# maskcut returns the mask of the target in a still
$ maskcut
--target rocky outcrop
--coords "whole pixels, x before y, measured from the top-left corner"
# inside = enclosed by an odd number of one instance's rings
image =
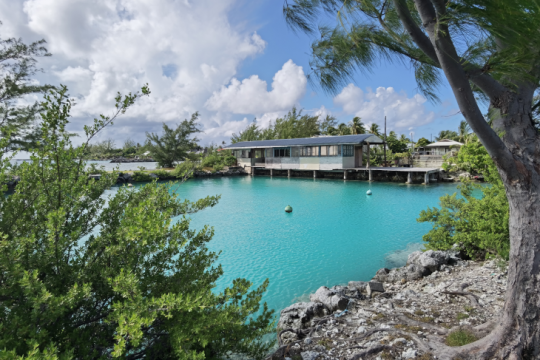
[[[281,329],[286,329],[290,328],[297,329],[303,329],[310,325],[311,320],[316,317],[322,317],[329,313],[328,311],[322,303],[312,302],[302,302],[300,303],[296,303],[282,310],[280,314],[280,318],[276,328]]]
[[[504,262],[488,261],[483,264],[459,258],[458,252],[425,251],[411,254],[407,265],[399,269],[380,269],[375,276],[380,282],[351,281],[348,286],[322,287],[310,297],[313,302],[295,304],[283,310],[278,325],[280,329],[293,329],[280,333],[279,348],[268,358],[279,359],[295,358],[324,360],[331,359],[440,359],[437,347],[443,346],[447,336],[455,331],[465,331],[478,338],[485,336],[493,327],[504,303],[507,275]],[[347,299],[347,306],[343,309],[344,299]]]

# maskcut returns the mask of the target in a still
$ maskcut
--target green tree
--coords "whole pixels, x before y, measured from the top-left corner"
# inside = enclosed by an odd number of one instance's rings
[[[490,185],[486,186],[468,181],[464,181],[458,188],[461,196],[457,198],[457,194],[443,196],[440,200],[440,208],[430,208],[421,212],[418,222],[433,222],[433,229],[423,237],[427,248],[445,250],[449,249],[456,243],[460,243],[467,253],[473,257],[485,254],[496,255],[508,259],[510,247],[509,234],[509,208],[504,187],[496,167],[483,145],[476,138],[461,146],[456,155],[446,157],[443,167],[446,171],[465,170],[472,174],[481,174]]]
[[[174,166],[175,162],[181,161],[187,159],[190,151],[197,147],[198,138],[191,138],[192,135],[201,131],[197,126],[197,122],[199,115],[196,111],[189,120],[186,119],[177,125],[176,129],[168,127],[164,122],[163,127],[163,132],[161,136],[154,133],[146,133],[147,139],[147,147],[155,161],[162,167],[170,168]]]
[[[456,139],[456,141],[463,143],[467,143],[471,138],[470,129],[470,127],[467,122],[463,120],[462,122],[461,120],[459,127],[458,126],[458,131]]]
[[[350,135],[351,133],[351,128],[346,125],[347,124],[342,123],[338,126],[337,130],[339,135]]]
[[[427,139],[423,137],[419,139],[416,144],[416,147],[425,147],[425,146],[430,144],[431,142]]]
[[[363,123],[362,122],[360,117],[354,117],[349,124],[351,128],[351,133],[356,135],[357,134],[365,134],[365,128]]]
[[[330,115],[326,115],[324,118],[319,120],[319,130],[321,134],[326,135],[332,135],[334,134],[330,134],[331,129],[335,129],[335,128],[337,124],[337,119],[334,117]]]
[[[408,148],[407,144],[408,144],[407,138],[405,138],[402,134],[401,138],[398,138],[396,133],[394,131],[390,131],[389,135],[387,137],[387,141],[388,147],[392,152],[393,153],[401,153],[406,152]]]
[[[304,138],[315,136],[320,134],[318,116],[311,116],[307,114],[302,114],[303,110],[298,110],[294,107],[285,117],[276,119],[275,123],[273,127],[274,139],[281,139]]]
[[[249,124],[245,130],[244,131],[240,131],[239,134],[233,133],[233,134],[231,138],[231,143],[236,143],[244,141],[250,141],[261,140],[261,132],[258,127],[255,121],[254,123]]]
[[[303,110],[295,107],[282,118],[276,119],[274,123],[270,123],[269,128],[259,129],[255,122],[251,124],[243,131],[238,134],[234,134],[231,138],[231,143],[236,143],[242,141],[267,140],[276,139],[286,139],[312,137],[321,133],[320,127],[320,122],[318,116],[311,116],[307,114],[302,114]],[[335,119],[327,116],[327,122],[324,126],[330,126]]]
[[[35,142],[39,135],[40,128],[36,122],[40,109],[39,102],[29,105],[23,105],[19,103],[22,98],[28,95],[43,93],[52,87],[48,85],[37,85],[32,78],[38,70],[36,66],[36,58],[50,56],[44,45],[44,40],[37,41],[30,44],[23,43],[21,39],[9,38],[0,40],[0,137],[9,139],[8,147],[12,149],[27,149],[36,144]]]
[[[432,100],[437,100],[437,88],[444,76],[453,92],[461,113],[495,162],[505,188],[510,208],[510,238],[511,244],[508,286],[505,306],[497,326],[492,333],[478,342],[457,348],[435,346],[439,357],[473,357],[484,359],[538,357],[540,338],[536,320],[540,315],[540,267],[537,260],[540,256],[539,242],[540,204],[540,137],[533,115],[533,97],[540,84],[540,33],[537,28],[540,21],[540,8],[537,0],[461,0],[453,1],[431,0],[286,0],[283,11],[287,21],[293,27],[309,33],[320,32],[312,44],[311,75],[326,91],[337,93],[350,82],[357,70],[367,72],[383,61],[411,62],[419,91]],[[321,14],[336,16],[336,28],[319,27]],[[490,122],[486,122],[479,103],[489,102]]]
[[[71,105],[64,88],[58,92],[53,91],[42,105],[42,147],[32,150],[31,160],[17,168],[21,179],[13,195],[0,198],[0,345],[2,358],[99,359],[115,357],[125,359],[222,359],[231,353],[261,359],[270,347],[257,341],[269,330],[271,314],[265,305],[260,309],[259,302],[268,282],[250,292],[251,283],[244,279],[234,280],[232,286],[219,293],[212,291],[223,270],[215,262],[218,255],[207,250],[206,244],[212,239],[213,230],[207,226],[198,231],[189,228],[189,220],[183,215],[196,212],[216,204],[220,196],[213,196],[193,202],[183,201],[171,191],[170,186],[151,183],[138,189],[122,187],[107,199],[103,194],[116,180],[118,173],[104,173],[100,180],[89,180],[81,154],[85,147],[73,147],[66,131]],[[134,103],[139,94],[118,97],[115,117],[99,117],[92,126],[84,126],[88,141]],[[148,88],[143,88],[143,94],[149,94]],[[3,168],[0,177],[6,177]]]
[[[439,141],[445,139],[452,140],[456,140],[458,137],[458,133],[454,131],[450,130],[443,130],[439,132],[439,133],[435,138],[436,141]]]
[[[380,128],[378,124],[374,123],[372,123],[368,130],[368,132],[372,134],[377,136],[381,136],[380,133]]]

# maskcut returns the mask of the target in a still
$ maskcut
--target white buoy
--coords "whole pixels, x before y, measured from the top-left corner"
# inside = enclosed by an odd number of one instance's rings
[[[372,191],[370,190],[369,190],[365,193],[368,195],[372,195]]]

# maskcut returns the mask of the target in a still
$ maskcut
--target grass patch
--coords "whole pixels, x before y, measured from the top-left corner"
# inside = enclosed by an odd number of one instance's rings
[[[457,318],[458,321],[461,320],[469,318],[469,314],[463,313],[458,313]]]
[[[398,325],[393,326],[397,329],[411,332],[416,333],[419,331],[422,331],[422,328],[418,326],[410,326],[402,324],[398,324]]]
[[[425,316],[423,317],[419,317],[417,320],[421,322],[428,323],[432,323],[434,322],[434,318],[433,317]]]
[[[449,346],[455,347],[456,346],[462,346],[473,342],[477,340],[476,336],[470,331],[465,329],[458,329],[458,330],[451,332],[447,337],[445,343]]]
[[[471,313],[475,311],[475,308],[471,306],[464,306],[464,310],[468,313]]]
[[[318,342],[318,345],[322,345],[323,346],[327,349],[325,350],[330,350],[332,348],[331,345],[331,341],[328,339],[323,339]]]
[[[383,313],[379,313],[373,317],[371,318],[375,320],[380,320],[385,318],[386,317]]]
[[[416,357],[416,360],[430,360],[434,359],[433,354],[430,352],[428,352]]]
[[[421,310],[417,310],[413,313],[416,315],[420,316],[424,315],[424,312]]]

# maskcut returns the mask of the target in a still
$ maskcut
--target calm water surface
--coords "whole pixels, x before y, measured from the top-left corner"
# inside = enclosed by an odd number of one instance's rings
[[[456,184],[434,184],[429,186],[316,179],[296,179],[261,177],[239,177],[188,181],[176,190],[185,198],[195,200],[205,196],[221,194],[222,198],[217,206],[192,215],[192,228],[202,228],[206,223],[215,227],[215,237],[209,245],[211,250],[223,252],[219,258],[225,272],[218,284],[218,291],[229,285],[235,278],[244,277],[258,285],[269,277],[270,285],[264,299],[272,309],[280,310],[294,302],[304,299],[322,285],[331,286],[354,280],[368,281],[380,267],[391,265],[402,265],[406,259],[406,255],[430,228],[429,224],[416,223],[419,212],[429,206],[437,206],[439,197],[456,191]],[[293,213],[284,213],[286,204],[293,207]],[[373,195],[366,196],[367,189],[372,189]]]

